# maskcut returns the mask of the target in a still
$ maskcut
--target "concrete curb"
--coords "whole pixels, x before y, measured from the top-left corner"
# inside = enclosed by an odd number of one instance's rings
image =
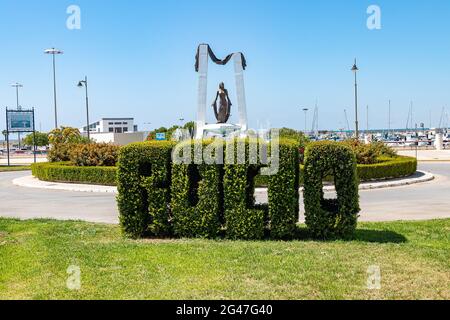
[[[42,181],[32,176],[25,176],[27,177],[18,178],[13,180],[12,183],[17,186],[29,188],[42,189],[52,190],[67,191],[79,192],[94,193],[106,193],[117,194],[117,187],[94,185],[80,184],[58,183]]]
[[[417,171],[412,177],[396,179],[381,181],[365,182],[360,184],[359,187],[359,191],[370,190],[397,187],[405,186],[422,183],[431,181],[435,179],[434,175],[430,173],[421,171]],[[335,186],[324,186],[324,192],[331,192],[335,191]],[[266,192],[267,188],[257,188],[256,192],[260,193],[262,192]],[[303,187],[299,190],[303,191]]]
[[[106,193],[117,194],[117,187],[81,184],[58,183],[41,181],[32,176],[27,176],[15,179],[11,182],[17,186],[31,188],[53,190],[78,192],[95,193]],[[426,172],[418,171],[414,176],[406,178],[396,179],[381,181],[368,182],[360,184],[359,190],[370,190],[387,188],[404,186],[427,182],[434,180],[434,175]],[[334,186],[324,186],[324,192],[331,192],[335,190]],[[266,192],[268,188],[256,188],[256,193]]]

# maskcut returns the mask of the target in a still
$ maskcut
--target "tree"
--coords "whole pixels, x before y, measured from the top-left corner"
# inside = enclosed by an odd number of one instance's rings
[[[76,146],[80,144],[87,144],[91,142],[87,137],[83,137],[78,129],[69,127],[61,127],[50,132],[49,137],[49,143],[51,144],[51,148],[48,154],[48,161],[53,162],[70,161],[70,151]]]
[[[36,146],[42,147],[47,146],[49,145],[49,141],[48,134],[46,133],[36,132],[35,134],[36,142]],[[23,140],[23,144],[29,146],[33,146],[34,144],[33,140],[34,136],[33,134],[28,134]]]
[[[90,142],[88,138],[82,136],[79,130],[75,128],[67,127],[60,127],[62,128],[55,129],[50,132],[48,136],[49,140],[49,143],[53,145],[58,144],[79,144],[88,143]]]
[[[298,141],[301,148],[305,148],[306,146],[310,141],[308,137],[304,135],[304,133],[293,129],[287,128],[284,128],[280,129],[280,136],[281,138],[285,138],[292,139]]]

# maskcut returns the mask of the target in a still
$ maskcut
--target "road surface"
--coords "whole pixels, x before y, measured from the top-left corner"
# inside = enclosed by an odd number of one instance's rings
[[[91,222],[112,223],[118,223],[118,213],[114,195],[103,193],[89,193],[33,189],[14,186],[11,180],[31,174],[28,172],[0,173],[0,216],[24,219],[41,218],[51,218],[61,220],[82,220]],[[431,172],[437,177],[434,181],[416,185],[384,189],[363,191],[360,192],[362,211],[360,221],[425,220],[439,218],[450,218],[450,163],[420,163],[420,170]],[[258,197],[256,201],[265,202],[264,197]],[[302,221],[302,207],[300,217]]]

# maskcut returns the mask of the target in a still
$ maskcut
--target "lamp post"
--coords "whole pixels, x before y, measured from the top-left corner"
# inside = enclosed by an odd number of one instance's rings
[[[23,88],[23,85],[19,83],[15,83],[10,86],[13,87],[16,89],[16,106],[18,111],[22,110],[21,109],[21,107],[19,103],[19,88]],[[18,133],[18,143],[19,151],[21,148],[21,135],[19,131]]]
[[[305,112],[305,118],[304,116],[305,120],[305,130],[304,132],[306,136],[307,132],[307,112],[310,110],[307,108],[303,108],[304,114]]]
[[[87,130],[87,136],[90,141],[90,130],[89,111],[89,107],[88,88],[88,79],[86,75],[85,80],[83,80],[79,81],[78,86],[80,88],[85,87],[85,91],[86,107],[86,112]]]
[[[47,49],[43,52],[46,54],[51,54],[52,56],[53,68],[54,96],[54,107],[55,125],[55,129],[59,128],[58,127],[57,107],[57,99],[56,80],[56,61],[55,56],[63,54],[63,51],[55,49],[56,48],[50,48],[52,49]]]
[[[19,88],[23,88],[23,85],[19,83],[15,82],[17,83],[15,83],[10,86],[16,88],[16,102],[17,110],[21,110],[21,108],[19,102]]]
[[[358,141],[359,137],[359,131],[358,112],[358,92],[357,77],[357,73],[359,70],[357,66],[357,63],[356,58],[353,66],[351,70],[354,74],[355,84],[355,130],[356,138]]]

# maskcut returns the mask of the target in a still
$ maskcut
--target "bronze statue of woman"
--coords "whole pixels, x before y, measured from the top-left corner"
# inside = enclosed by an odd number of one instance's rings
[[[223,82],[219,84],[219,88],[215,100],[212,105],[212,106],[214,110],[215,116],[219,124],[223,124],[227,123],[230,117],[231,113],[231,108],[232,104],[228,94],[228,92]],[[220,97],[220,103],[219,110],[217,110],[217,101]]]

